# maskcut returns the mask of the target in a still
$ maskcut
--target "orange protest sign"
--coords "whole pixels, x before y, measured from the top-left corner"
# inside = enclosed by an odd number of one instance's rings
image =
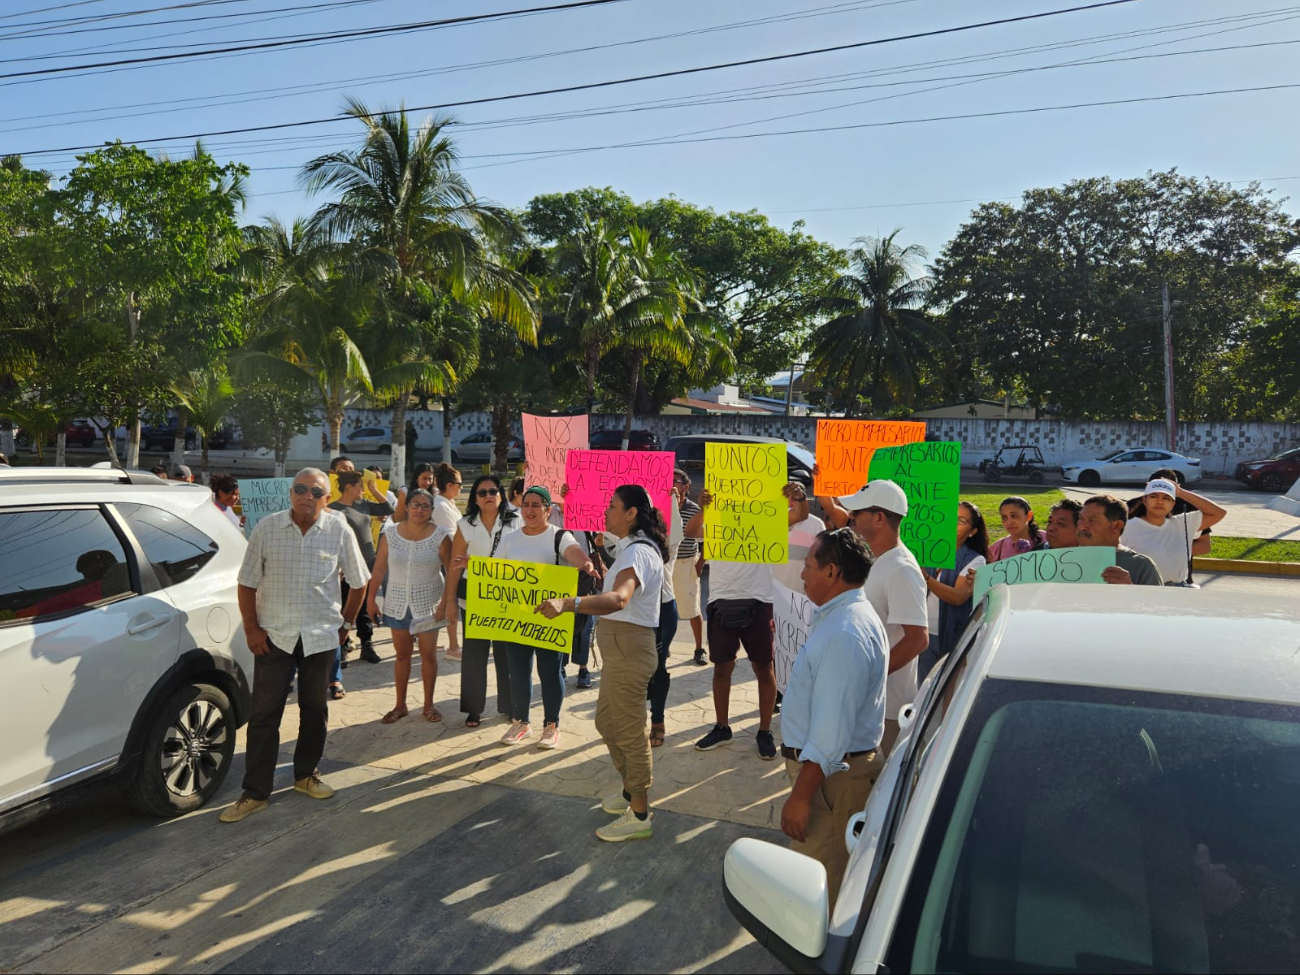
[[[876,449],[924,441],[926,428],[924,421],[892,421],[819,419],[817,425],[815,452],[818,472],[814,489],[816,495],[838,497],[856,493],[867,482],[871,459]]]

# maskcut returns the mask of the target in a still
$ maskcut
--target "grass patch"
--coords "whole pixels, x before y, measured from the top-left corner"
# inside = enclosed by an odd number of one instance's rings
[[[1008,484],[993,492],[977,493],[961,490],[960,500],[969,502],[977,506],[985,517],[991,543],[1007,534],[1002,527],[999,515],[999,506],[1002,500],[1010,496],[1019,496],[1028,501],[1040,528],[1045,528],[1050,508],[1066,496],[1060,489],[1029,489],[1013,484]]]
[[[1258,538],[1241,538],[1212,535],[1210,558],[1268,562],[1300,562],[1300,541],[1262,539]]]

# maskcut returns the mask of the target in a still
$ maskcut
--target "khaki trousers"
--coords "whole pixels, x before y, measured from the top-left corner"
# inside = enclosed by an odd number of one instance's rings
[[[646,725],[646,703],[647,686],[658,665],[655,629],[624,622],[598,619],[597,632],[602,661],[595,725],[605,744],[628,792],[634,794],[648,791],[652,783],[652,757]]]
[[[803,843],[791,840],[791,848],[822,863],[826,867],[831,909],[833,909],[848,861],[849,852],[844,838],[849,820],[854,814],[862,811],[872,787],[883,767],[884,759],[878,751],[848,759],[849,770],[836,772],[826,779],[812,797],[806,839]],[[786,771],[793,786],[798,778],[804,763],[786,758]]]

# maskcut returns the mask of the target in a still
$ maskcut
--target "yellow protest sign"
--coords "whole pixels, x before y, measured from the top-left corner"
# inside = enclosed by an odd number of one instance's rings
[[[500,640],[567,653],[572,653],[574,616],[567,613],[549,620],[534,610],[545,599],[577,596],[578,572],[576,568],[502,559],[473,557],[469,560],[465,620],[465,639]]]
[[[380,502],[384,502],[390,485],[390,481],[379,477],[370,471],[364,471],[363,475],[362,500]],[[329,503],[333,503],[339,500],[341,496],[338,486],[337,473],[331,471],[328,476],[330,481],[330,492]]]
[[[710,561],[777,564],[788,560],[788,506],[782,492],[787,482],[787,452],[784,444],[706,443],[705,464],[705,488],[712,496],[712,503],[705,509],[703,549],[704,558]]]

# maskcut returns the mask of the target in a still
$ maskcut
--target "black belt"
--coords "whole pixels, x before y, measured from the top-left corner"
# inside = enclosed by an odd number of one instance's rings
[[[783,758],[800,761],[800,750],[787,745],[782,745],[780,751]],[[877,751],[877,749],[868,749],[870,750],[853,751],[847,752],[843,757],[843,761],[862,756],[867,756],[871,755]]]

